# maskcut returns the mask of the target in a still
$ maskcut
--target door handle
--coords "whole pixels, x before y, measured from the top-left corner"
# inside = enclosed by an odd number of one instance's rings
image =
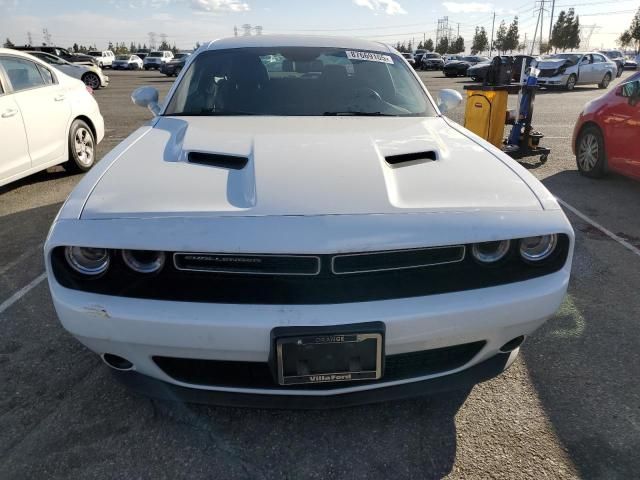
[[[6,109],[1,115],[2,118],[8,118],[12,117],[18,113],[18,110],[16,109]]]
[[[63,101],[65,99],[65,95],[63,94],[61,94],[54,97],[54,101],[59,102],[59,101]]]

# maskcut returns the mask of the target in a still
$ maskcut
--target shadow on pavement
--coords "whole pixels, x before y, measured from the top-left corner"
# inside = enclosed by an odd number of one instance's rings
[[[55,166],[43,171],[38,172],[0,187],[0,195],[7,193],[23,186],[35,184],[72,176],[81,174],[77,172],[69,172],[65,170],[60,166]]]
[[[637,478],[640,467],[640,367],[640,298],[637,293],[640,279],[640,259],[591,225],[568,213],[576,233],[576,246],[569,293],[560,311],[525,343],[522,354],[544,409],[582,478]],[[545,184],[556,194],[583,212],[602,216],[601,222],[608,228],[618,220],[637,230],[640,222],[636,213],[640,198],[640,184],[628,185],[626,180],[614,177],[600,182],[586,179],[575,172],[566,171],[546,179]],[[579,181],[583,188],[562,188]]]

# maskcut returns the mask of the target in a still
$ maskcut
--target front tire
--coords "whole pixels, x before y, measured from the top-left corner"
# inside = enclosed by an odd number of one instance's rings
[[[99,79],[98,75],[92,72],[88,72],[82,76],[82,80],[84,84],[90,87],[94,90],[98,90],[100,88],[101,84],[100,77]]]
[[[96,153],[96,143],[94,135],[90,127],[82,120],[76,119],[72,124],[69,133],[68,143],[69,151],[69,160],[64,164],[64,168],[68,171],[75,172],[85,172],[91,169],[95,163]]]
[[[598,86],[598,88],[602,89],[606,89],[609,85],[611,81],[611,74],[607,72],[602,81]]]
[[[567,82],[566,87],[565,87],[567,91],[573,91],[575,87],[577,82],[577,78],[575,74],[571,74],[568,79]]]
[[[579,135],[576,144],[576,162],[579,172],[583,175],[592,178],[601,178],[605,173],[605,167],[606,161],[604,144],[604,140],[600,129],[592,125],[590,125],[583,128]]]

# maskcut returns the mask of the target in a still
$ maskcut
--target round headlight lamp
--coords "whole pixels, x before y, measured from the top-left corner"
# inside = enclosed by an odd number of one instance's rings
[[[529,237],[520,240],[520,255],[525,261],[535,263],[546,259],[555,251],[557,244],[557,234],[552,234],[550,235],[545,235],[541,236]]]
[[[108,250],[103,248],[68,246],[65,249],[65,257],[69,265],[77,272],[84,275],[95,276],[102,274],[108,269],[110,262],[110,255]]]
[[[510,240],[502,240],[500,241],[496,241],[477,243],[472,245],[472,254],[475,259],[481,263],[486,264],[493,264],[503,259],[509,251],[510,247]]]
[[[136,272],[147,274],[158,272],[164,267],[166,257],[165,252],[144,250],[123,250],[122,253],[123,260],[128,267]]]

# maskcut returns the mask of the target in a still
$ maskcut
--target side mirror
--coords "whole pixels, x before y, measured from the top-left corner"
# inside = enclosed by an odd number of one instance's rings
[[[455,90],[451,89],[443,89],[439,94],[437,100],[438,108],[443,114],[459,106],[462,102],[462,97],[460,93]]]
[[[161,108],[158,102],[159,96],[157,89],[149,86],[138,87],[132,94],[131,99],[135,105],[148,108],[152,112],[155,117],[160,113]]]

